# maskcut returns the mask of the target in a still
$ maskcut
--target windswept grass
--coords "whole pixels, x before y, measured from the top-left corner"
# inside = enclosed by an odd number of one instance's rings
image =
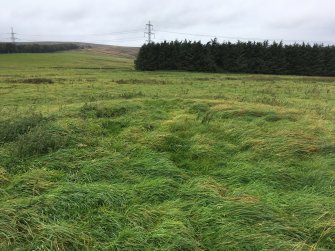
[[[131,60],[76,52],[39,55],[0,55],[0,199],[0,250],[225,250],[335,250],[335,109],[335,78],[279,76],[215,74],[172,72],[134,72]]]
[[[27,133],[35,127],[43,123],[48,119],[44,118],[41,114],[33,114],[29,116],[22,115],[24,116],[16,119],[8,119],[1,121],[0,122],[0,143],[5,143],[14,141],[21,136],[22,136]]]

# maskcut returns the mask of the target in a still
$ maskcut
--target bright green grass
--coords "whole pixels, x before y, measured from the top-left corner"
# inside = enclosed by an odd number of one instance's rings
[[[335,250],[335,78],[314,78],[172,72],[135,72],[132,60],[72,52],[40,55],[0,55],[0,250]]]

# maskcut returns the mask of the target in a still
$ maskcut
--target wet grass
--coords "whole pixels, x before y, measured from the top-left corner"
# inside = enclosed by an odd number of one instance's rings
[[[72,52],[40,55],[0,55],[0,211],[0,250],[323,250],[335,250],[335,110],[335,79],[331,78],[170,72],[134,72],[132,60]]]

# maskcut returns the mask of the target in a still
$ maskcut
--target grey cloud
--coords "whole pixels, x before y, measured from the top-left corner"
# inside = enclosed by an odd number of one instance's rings
[[[121,1],[111,0],[57,0],[53,1],[37,0],[12,0],[3,2],[0,11],[0,33],[8,33],[12,25],[18,33],[18,37],[26,41],[41,40],[82,41],[123,45],[140,46],[144,41],[143,35],[145,23],[150,19],[154,23],[157,35],[157,42],[161,39],[199,39],[206,40],[206,37],[197,37],[188,35],[165,33],[159,31],[163,30],[184,33],[207,34],[230,37],[271,38],[279,38],[289,40],[294,39],[316,41],[335,41],[334,19],[335,2],[331,0],[279,0],[275,1],[261,0],[171,0],[167,1],[147,0],[125,0]],[[124,34],[102,35],[107,33],[120,32],[138,29],[137,33]],[[37,37],[32,34],[42,35]],[[95,36],[89,34],[99,34]]]

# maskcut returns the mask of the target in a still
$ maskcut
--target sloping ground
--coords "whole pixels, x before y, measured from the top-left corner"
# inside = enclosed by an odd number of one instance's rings
[[[139,47],[131,47],[119,46],[109,45],[95,44],[89,43],[73,42],[65,42],[67,43],[77,44],[78,45],[84,48],[80,51],[104,55],[134,59],[139,51]],[[61,44],[66,43],[64,42],[55,42],[52,41],[48,42],[22,42],[17,44],[37,44],[46,45]]]
[[[335,78],[314,78],[172,72],[135,72],[130,59],[74,51],[70,52],[38,55],[0,55],[0,250],[158,250],[202,251],[209,250],[274,250],[318,251],[335,250]]]
[[[104,45],[91,45],[91,48],[89,48],[81,49],[84,51],[91,52],[103,55],[107,55],[119,57],[131,58],[135,58],[138,52],[139,52],[139,48],[135,47],[124,47],[120,46]]]

